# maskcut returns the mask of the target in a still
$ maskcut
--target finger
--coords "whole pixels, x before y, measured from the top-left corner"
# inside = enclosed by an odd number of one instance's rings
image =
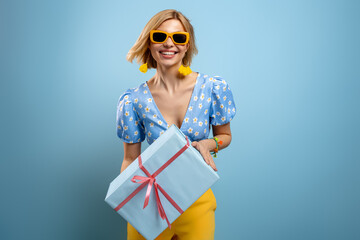
[[[216,171],[217,171],[216,165],[215,164],[213,160],[213,158],[210,162],[211,167]]]
[[[209,159],[210,165],[216,172],[217,170],[214,160],[210,154]]]
[[[208,164],[209,166],[211,163],[211,156],[209,152],[206,152],[206,156],[204,157],[206,160],[206,161]]]
[[[196,142],[192,142],[191,145],[196,149],[199,151],[199,144]]]
[[[194,142],[193,141],[192,146],[200,152],[200,147],[198,143]]]
[[[200,150],[200,152],[203,158],[208,165],[210,164],[210,162],[207,155],[206,151],[202,150]]]
[[[209,166],[210,164],[210,163],[209,159],[205,156],[203,154],[203,157],[205,161]]]

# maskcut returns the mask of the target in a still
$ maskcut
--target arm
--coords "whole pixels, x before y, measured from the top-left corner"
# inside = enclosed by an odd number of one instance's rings
[[[127,168],[141,153],[141,142],[137,143],[125,143],[124,141],[124,157],[121,168],[121,172]]]
[[[228,123],[223,125],[215,126],[213,124],[213,135],[219,139],[219,141],[223,141],[223,145],[219,145],[219,150],[227,147],[230,145],[232,138],[230,126],[230,122]],[[214,147],[213,150],[216,146],[216,143]]]
[[[210,153],[212,150],[216,148],[216,144],[214,139],[205,139],[198,142],[195,142],[197,141],[192,142],[192,146],[196,148],[201,154],[206,162],[216,171],[217,171],[214,161]],[[222,125],[212,125],[213,132],[213,136],[218,138],[219,140],[223,142],[223,144],[219,146],[219,150],[225,148],[230,145],[231,139],[232,139],[230,127],[230,121],[229,123]]]

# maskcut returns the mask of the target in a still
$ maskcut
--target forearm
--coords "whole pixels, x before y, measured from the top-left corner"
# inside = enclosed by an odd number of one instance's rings
[[[141,142],[137,143],[128,143],[124,142],[124,153],[123,160],[121,168],[121,172],[127,168],[141,153]]]
[[[122,163],[121,169],[121,173],[122,172],[135,160],[125,159],[124,159]]]

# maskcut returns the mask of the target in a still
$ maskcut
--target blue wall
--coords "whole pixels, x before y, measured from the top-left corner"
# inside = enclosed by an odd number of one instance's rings
[[[233,140],[230,146],[221,152],[216,160],[221,180],[214,185],[213,190],[217,198],[216,225],[216,239],[273,240],[317,240],[360,239],[359,224],[360,207],[359,175],[360,165],[359,113],[360,67],[359,2],[338,0],[256,1],[163,1],[0,1],[0,88],[1,94],[0,239],[77,239],[126,239],[126,222],[104,202],[108,185],[120,171],[123,153],[123,143],[116,137],[115,116],[118,97],[129,87],[134,87],[149,79],[155,71],[144,74],[137,70],[140,65],[127,63],[125,57],[146,23],[155,13],[168,8],[178,9],[190,18],[195,28],[199,53],[192,66],[193,71],[223,76],[232,88],[238,112],[231,124]]]

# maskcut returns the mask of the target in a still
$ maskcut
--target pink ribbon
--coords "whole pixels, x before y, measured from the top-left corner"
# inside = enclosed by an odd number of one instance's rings
[[[147,170],[142,164],[141,154],[138,159],[140,169],[148,176],[142,176],[136,175],[130,180],[135,183],[142,184],[134,191],[122,202],[114,209],[117,211],[122,207],[132,198],[143,188],[147,185],[149,185],[146,192],[143,210],[148,204],[153,185],[155,193],[157,206],[159,214],[161,218],[166,220],[169,228],[171,229],[171,225],[167,217],[164,209],[160,200],[159,193],[159,189],[161,192],[174,207],[181,213],[182,215],[183,211],[176,203],[166,192],[156,181],[156,176],[158,175],[168,166],[179,156],[190,146],[189,141],[187,135],[186,137],[187,144],[183,147],[175,154],[153,174],[150,174]]]

